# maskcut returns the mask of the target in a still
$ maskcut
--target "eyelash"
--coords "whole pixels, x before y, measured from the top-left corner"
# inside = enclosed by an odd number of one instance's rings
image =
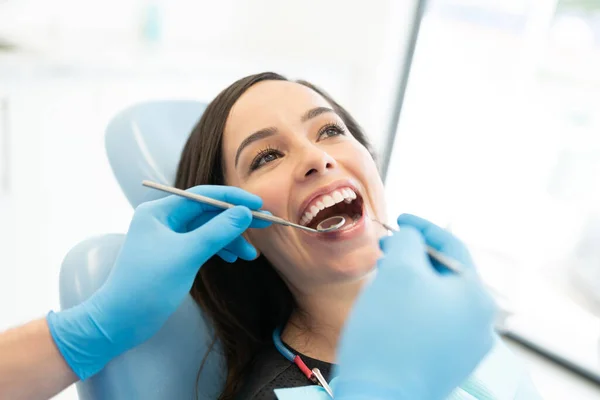
[[[270,155],[276,155],[280,157],[283,156],[282,152],[278,149],[273,147],[267,146],[267,147],[259,151],[253,160],[250,166],[250,171],[253,171],[261,167],[266,163],[261,163],[264,157]],[[343,126],[336,122],[332,122],[325,125],[319,130],[318,136],[319,138],[326,132],[331,129],[333,129],[337,131],[335,135],[329,136],[327,137],[334,137],[340,135],[345,135],[346,131]]]
[[[338,123],[336,122],[332,122],[323,126],[319,131],[319,137],[325,132],[330,129],[335,129],[338,133],[334,136],[340,135],[344,135],[346,131],[344,127]]]
[[[261,164],[262,159],[266,156],[269,155],[275,154],[279,156],[283,156],[280,150],[276,148],[268,146],[265,148],[259,151],[253,160],[250,167],[250,170],[253,171],[259,168],[265,164]]]

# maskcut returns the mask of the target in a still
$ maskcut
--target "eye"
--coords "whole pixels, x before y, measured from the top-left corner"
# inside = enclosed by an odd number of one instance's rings
[[[259,151],[258,153],[251,163],[250,170],[253,171],[263,166],[268,163],[272,162],[284,155],[278,150],[270,147]]]
[[[319,138],[327,138],[340,135],[344,135],[345,133],[345,128],[339,124],[337,123],[331,123],[322,127],[319,132]]]

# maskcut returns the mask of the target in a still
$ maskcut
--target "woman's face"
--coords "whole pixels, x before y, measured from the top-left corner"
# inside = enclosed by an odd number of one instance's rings
[[[241,96],[231,109],[224,132],[223,151],[226,183],[244,189],[261,197],[264,201],[263,208],[275,215],[294,222],[314,227],[327,216],[343,215],[347,221],[342,230],[327,234],[316,234],[275,224],[265,229],[248,231],[247,236],[253,245],[266,256],[287,282],[296,288],[306,290],[315,285],[328,285],[361,278],[373,269],[380,254],[378,240],[381,234],[381,227],[371,221],[370,216],[385,221],[385,210],[383,186],[374,161],[368,151],[350,133],[342,120],[324,98],[306,86],[288,81],[265,81],[254,85]]]

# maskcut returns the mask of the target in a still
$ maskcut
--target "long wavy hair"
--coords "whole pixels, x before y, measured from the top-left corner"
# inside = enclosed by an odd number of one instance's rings
[[[199,271],[190,292],[192,296],[212,322],[215,334],[209,353],[217,341],[220,345],[225,357],[227,370],[225,386],[219,400],[234,399],[251,368],[253,359],[260,350],[271,344],[271,336],[274,329],[284,324],[297,305],[289,289],[267,259],[262,255],[252,262],[239,260],[231,264],[216,256],[207,261]],[[260,81],[289,81],[284,76],[270,72],[265,72],[240,79],[222,91],[208,106],[192,131],[182,152],[176,176],[176,188],[185,189],[199,185],[225,185],[222,149],[223,134],[230,110],[243,93]],[[308,82],[300,80],[295,82],[310,88],[327,100],[355,138],[373,154],[371,147],[362,129],[349,113],[326,93]]]

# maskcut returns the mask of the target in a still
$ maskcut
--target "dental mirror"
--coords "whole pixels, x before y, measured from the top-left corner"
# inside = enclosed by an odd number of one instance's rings
[[[346,221],[344,217],[340,216],[332,216],[320,222],[317,226],[317,231],[322,232],[328,232],[336,230],[340,228],[344,225]]]

